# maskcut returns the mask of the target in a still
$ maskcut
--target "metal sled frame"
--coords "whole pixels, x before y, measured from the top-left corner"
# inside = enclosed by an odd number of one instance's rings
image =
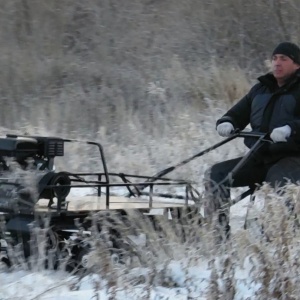
[[[103,189],[104,188],[106,200],[106,209],[111,209],[111,202],[110,189],[113,187],[126,187],[129,193],[125,196],[129,198],[134,197],[140,197],[144,196],[148,197],[149,208],[153,208],[153,197],[157,197],[173,199],[179,199],[184,200],[184,203],[177,205],[171,203],[167,208],[174,207],[190,206],[190,200],[197,204],[201,201],[201,196],[197,189],[192,185],[195,183],[184,180],[175,180],[164,177],[167,174],[173,171],[177,168],[189,162],[193,159],[200,157],[213,150],[220,147],[225,144],[236,138],[241,138],[252,137],[257,139],[256,143],[251,148],[247,153],[219,185],[225,182],[230,182],[239,169],[245,164],[251,155],[261,147],[262,143],[272,143],[268,134],[253,132],[237,131],[231,135],[231,136],[216,144],[204,150],[190,158],[183,161],[176,165],[161,171],[153,176],[142,176],[120,173],[108,173],[102,147],[99,143],[89,142],[86,143],[96,145],[99,149],[101,160],[103,164],[104,173],[94,173],[92,174],[97,176],[97,181],[88,181],[84,180],[84,176],[90,176],[92,173],[81,173],[73,174],[69,173],[70,176],[75,178],[71,180],[82,184],[72,185],[72,187],[82,188],[87,187],[97,187],[97,196],[100,197]],[[169,186],[174,185],[185,187],[185,196],[168,193],[154,193],[153,191],[154,187],[161,186]],[[255,201],[253,195],[256,189],[256,186],[249,186],[249,189],[244,192],[236,198],[231,200],[231,205],[233,205],[245,198],[249,196],[251,201]],[[110,183],[110,179],[116,177],[120,178],[124,183]],[[65,199],[58,199],[58,211],[61,211],[61,203]],[[133,200],[126,203],[139,203],[139,201]],[[73,142],[78,140],[63,140],[66,142]],[[142,191],[147,187],[149,187],[149,192]],[[52,185],[47,188],[57,188]],[[136,182],[131,181],[137,179],[140,181]],[[102,178],[106,179],[102,182]]]
[[[91,202],[91,207],[85,205],[83,209],[77,209],[68,210],[68,204],[72,202],[75,196],[61,197],[57,196],[57,204],[53,208],[54,198],[49,199],[48,205],[43,204],[43,208],[40,212],[49,212],[54,215],[58,215],[63,212],[65,214],[87,213],[91,211],[118,209],[139,209],[144,211],[148,211],[153,208],[164,208],[190,206],[192,202],[199,203],[201,196],[197,189],[193,186],[194,182],[183,180],[176,180],[164,177],[168,173],[185,164],[227,143],[236,138],[252,137],[257,138],[256,142],[248,152],[228,175],[219,185],[226,181],[230,182],[236,173],[245,163],[249,157],[260,147],[263,142],[271,142],[267,134],[252,132],[235,132],[229,137],[197,154],[192,157],[162,171],[153,176],[147,176],[108,172],[107,165],[102,145],[100,143],[70,139],[59,139],[64,143],[78,142],[96,146],[98,149],[103,170],[103,172],[96,172],[78,173],[64,172],[70,180],[70,185],[48,185],[44,188],[50,190],[55,194],[59,195],[58,191],[63,188],[78,188],[82,189],[93,188],[97,189],[97,194]],[[39,211],[38,206],[24,208],[16,207],[13,209],[0,208],[1,212],[14,214],[31,215]],[[160,193],[154,192],[154,187],[159,187],[178,186],[184,187],[185,191],[185,195],[178,195],[170,193]],[[111,194],[111,188],[124,187],[128,190],[128,194],[124,197],[115,198]],[[231,206],[248,196],[254,193],[256,187],[249,187],[249,189],[236,198],[231,201]],[[163,199],[174,199],[183,200],[178,204]],[[80,205],[80,201],[84,202],[87,197],[82,197],[78,202]],[[0,179],[0,189],[2,184],[8,184]],[[17,138],[22,136],[14,136],[9,135],[7,136]],[[98,200],[102,205],[96,205]],[[150,191],[143,191],[148,187]],[[94,180],[87,179],[93,176]],[[32,139],[38,137],[28,137]],[[122,182],[116,182],[117,179]],[[159,197],[159,201],[155,200]]]

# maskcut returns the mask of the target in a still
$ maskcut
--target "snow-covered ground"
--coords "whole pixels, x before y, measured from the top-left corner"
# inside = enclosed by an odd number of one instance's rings
[[[4,272],[0,273],[0,280],[1,284],[0,293],[0,299],[41,299],[46,300],[55,299],[59,300],[110,299],[111,292],[107,290],[105,286],[99,288],[99,283],[102,279],[92,275],[84,277],[80,282],[68,274],[57,272],[36,272],[16,271],[14,272]],[[194,266],[188,266],[186,261],[169,262],[167,274],[171,277],[171,282],[176,284],[176,287],[168,287],[166,282],[163,287],[159,285],[151,286],[148,292],[148,284],[142,283],[129,286],[118,287],[114,299],[147,299],[147,293],[149,293],[151,299],[178,299],[182,300],[193,299],[208,299],[209,284],[211,275],[211,268],[208,261],[200,258]],[[250,269],[254,266],[247,260],[245,260],[244,268],[236,268],[234,278],[236,281],[236,290],[234,299],[255,299],[255,291],[259,290],[260,285],[253,282],[253,278],[249,275]],[[131,270],[132,276],[139,280],[144,275],[145,281],[149,280],[147,277],[147,270]],[[220,287],[222,290],[222,280]]]
[[[212,273],[210,260],[204,257],[198,257],[195,252],[194,258],[190,253],[188,258],[183,258],[178,261],[169,261],[167,266],[161,266],[162,271],[164,268],[165,278],[170,278],[171,286],[168,286],[168,282],[149,283],[151,270],[139,268],[130,270],[129,274],[132,278],[132,284],[124,286],[118,283],[117,289],[113,291],[107,289],[106,281],[95,275],[88,275],[79,280],[77,277],[60,271],[31,271],[17,270],[11,271],[3,270],[0,273],[0,300],[9,299],[42,299],[46,300],[55,299],[59,300],[92,299],[150,299],[156,300],[161,299],[209,299],[208,292],[214,289],[210,285]],[[259,284],[255,284],[249,270],[253,267],[247,257],[244,262],[243,268],[236,266],[234,277],[236,290],[234,299],[255,299],[255,291],[259,289]],[[249,199],[247,198],[235,205],[231,209],[231,220],[234,233],[238,231],[243,227]],[[218,257],[215,263],[216,269],[218,271],[218,264],[222,263],[222,257]],[[219,288],[222,288],[223,281],[219,279]],[[110,298],[113,292],[114,297]]]

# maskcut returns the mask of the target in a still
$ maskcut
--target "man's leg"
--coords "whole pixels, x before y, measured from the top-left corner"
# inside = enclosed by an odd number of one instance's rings
[[[205,193],[205,216],[210,218],[214,212],[218,210],[227,203],[230,197],[230,191],[228,182],[224,182],[221,186],[219,183],[223,181],[225,177],[226,177],[242,158],[241,157],[235,159],[229,160],[215,164],[209,169],[205,173],[204,179]]]
[[[266,177],[265,181],[269,183],[274,188],[278,188],[282,187],[289,181],[290,181],[295,184],[298,181],[300,181],[300,157],[298,156],[292,156],[284,158],[283,158],[271,166],[270,166],[266,175]]]
[[[282,192],[279,190],[286,185],[289,181],[295,184],[300,180],[300,156],[290,156],[292,157],[287,157],[280,160],[274,164],[270,166],[268,171],[266,177],[265,181],[268,182],[278,193]],[[286,199],[286,203],[291,212],[294,210],[294,203],[292,203],[291,199]]]
[[[232,182],[223,181],[243,157],[240,157],[235,159],[229,160],[216,164],[209,170],[205,173],[205,188],[206,192],[204,209],[205,211],[205,216],[209,222],[213,221],[213,216],[217,213],[217,221],[226,234],[230,231],[229,220],[229,213],[230,187],[240,187],[253,185],[257,183],[262,183],[266,176],[267,170],[264,164],[251,157],[244,164],[237,172],[233,178]]]

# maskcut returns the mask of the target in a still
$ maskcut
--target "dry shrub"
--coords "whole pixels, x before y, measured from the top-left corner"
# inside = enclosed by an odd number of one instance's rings
[[[194,154],[216,142],[215,122],[231,104],[244,95],[259,72],[270,70],[264,63],[274,45],[283,40],[299,41],[299,2],[294,0],[282,1],[259,1],[246,3],[238,0],[216,1],[123,1],[117,3],[113,1],[30,1],[2,0],[0,15],[1,66],[0,89],[0,105],[1,133],[52,135],[98,141],[103,144],[109,169],[113,171],[151,175]],[[252,236],[249,231],[240,231],[226,249],[224,256],[218,251],[205,227],[199,227],[196,219],[157,220],[156,224],[161,230],[157,231],[147,217],[133,214],[130,226],[117,216],[112,216],[121,234],[120,243],[132,232],[146,232],[149,244],[135,247],[141,274],[124,266],[114,266],[109,259],[111,245],[97,228],[93,228],[93,250],[91,258],[96,270],[107,282],[113,297],[120,290],[129,290],[140,284],[148,299],[153,285],[186,286],[193,297],[200,297],[188,269],[202,260],[210,260],[218,253],[220,259],[211,262],[210,298],[232,299],[238,290],[234,271],[248,260],[253,262],[252,278],[258,282],[257,298],[291,299],[298,294],[298,256],[297,231],[281,198],[266,188],[264,197],[276,201],[266,205],[266,212],[260,217],[259,226],[264,224],[264,234]],[[239,140],[233,142],[176,171],[171,176],[196,180],[202,188],[202,177],[205,169],[215,162],[239,155],[245,151]],[[57,162],[58,169],[91,170],[100,159],[90,150],[73,144],[66,160]],[[175,260],[180,261],[186,282],[175,279],[172,264]],[[103,216],[95,216],[95,223],[104,221],[106,228],[111,226]],[[35,234],[40,238],[45,232],[36,230]],[[94,289],[100,289],[102,282],[97,282]],[[296,188],[289,190],[297,198]],[[41,252],[43,244],[34,246]],[[295,211],[299,214],[299,201]],[[35,259],[40,260],[40,253]]]

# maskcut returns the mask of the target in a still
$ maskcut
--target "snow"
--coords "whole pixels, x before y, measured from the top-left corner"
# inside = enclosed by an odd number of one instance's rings
[[[0,274],[1,287],[0,290],[0,299],[48,299],[46,300],[55,299],[59,300],[76,299],[91,299],[95,294],[92,286],[93,282],[92,278],[85,278],[82,282],[78,290],[72,290],[72,285],[74,285],[74,278],[69,275],[69,274],[57,272],[48,272],[44,271],[40,272],[34,272],[19,271],[10,273],[5,272]]]
[[[44,270],[40,271],[8,270],[3,269],[0,273],[0,300],[9,299],[35,299],[48,300],[52,299],[61,300],[109,299],[110,295],[106,287],[105,281],[95,275],[86,276],[80,280],[75,276],[59,271],[48,271]],[[169,287],[163,286],[158,283],[152,286],[150,292],[150,299],[156,300],[161,299],[172,299],[185,300],[193,298],[198,299],[207,299],[206,295],[209,285],[211,274],[210,262],[206,257],[201,257],[191,266],[187,258],[177,261],[170,261],[166,273],[173,284],[176,283],[176,287]],[[250,297],[255,297],[255,291],[259,289],[259,285],[254,283],[250,275],[251,265],[247,259],[244,261],[244,268],[236,267],[234,277],[237,282],[236,287],[236,295],[234,299],[253,299]],[[231,207],[231,220],[234,233],[243,227],[250,198],[246,198],[235,205]],[[140,283],[129,287],[125,290],[118,288],[114,299],[141,299],[146,293],[148,286],[144,283]],[[146,282],[149,280],[149,270],[138,269],[130,270],[131,276],[137,278],[144,277]],[[223,285],[219,278],[219,288]],[[121,190],[116,192],[121,194]]]
[[[98,299],[108,299],[109,295],[104,287],[95,291],[95,283],[102,280],[93,274],[85,277],[78,283],[75,277],[61,272],[47,271],[34,272],[18,271],[14,272],[4,272],[0,273],[0,280],[1,284],[0,293],[0,299],[37,299],[46,300],[55,299],[60,300],[73,299],[97,299],[96,296],[101,297]],[[176,287],[166,287],[157,285],[151,288],[150,295],[150,299],[182,299],[186,300],[192,297],[196,299],[207,299],[206,294],[209,283],[211,272],[208,261],[204,260],[191,267],[187,267],[184,261],[178,262],[173,261],[169,264],[168,269],[169,275],[177,285]],[[253,299],[255,291],[259,289],[259,285],[254,283],[249,274],[251,267],[250,262],[246,260],[244,269],[236,268],[235,277],[237,281],[237,289],[235,299]],[[140,299],[141,295],[144,294],[147,287],[145,284],[140,284],[133,287],[128,287],[128,291],[120,289],[116,293],[116,299]],[[132,273],[136,273],[136,277],[142,274],[147,277],[147,270],[132,270]]]

